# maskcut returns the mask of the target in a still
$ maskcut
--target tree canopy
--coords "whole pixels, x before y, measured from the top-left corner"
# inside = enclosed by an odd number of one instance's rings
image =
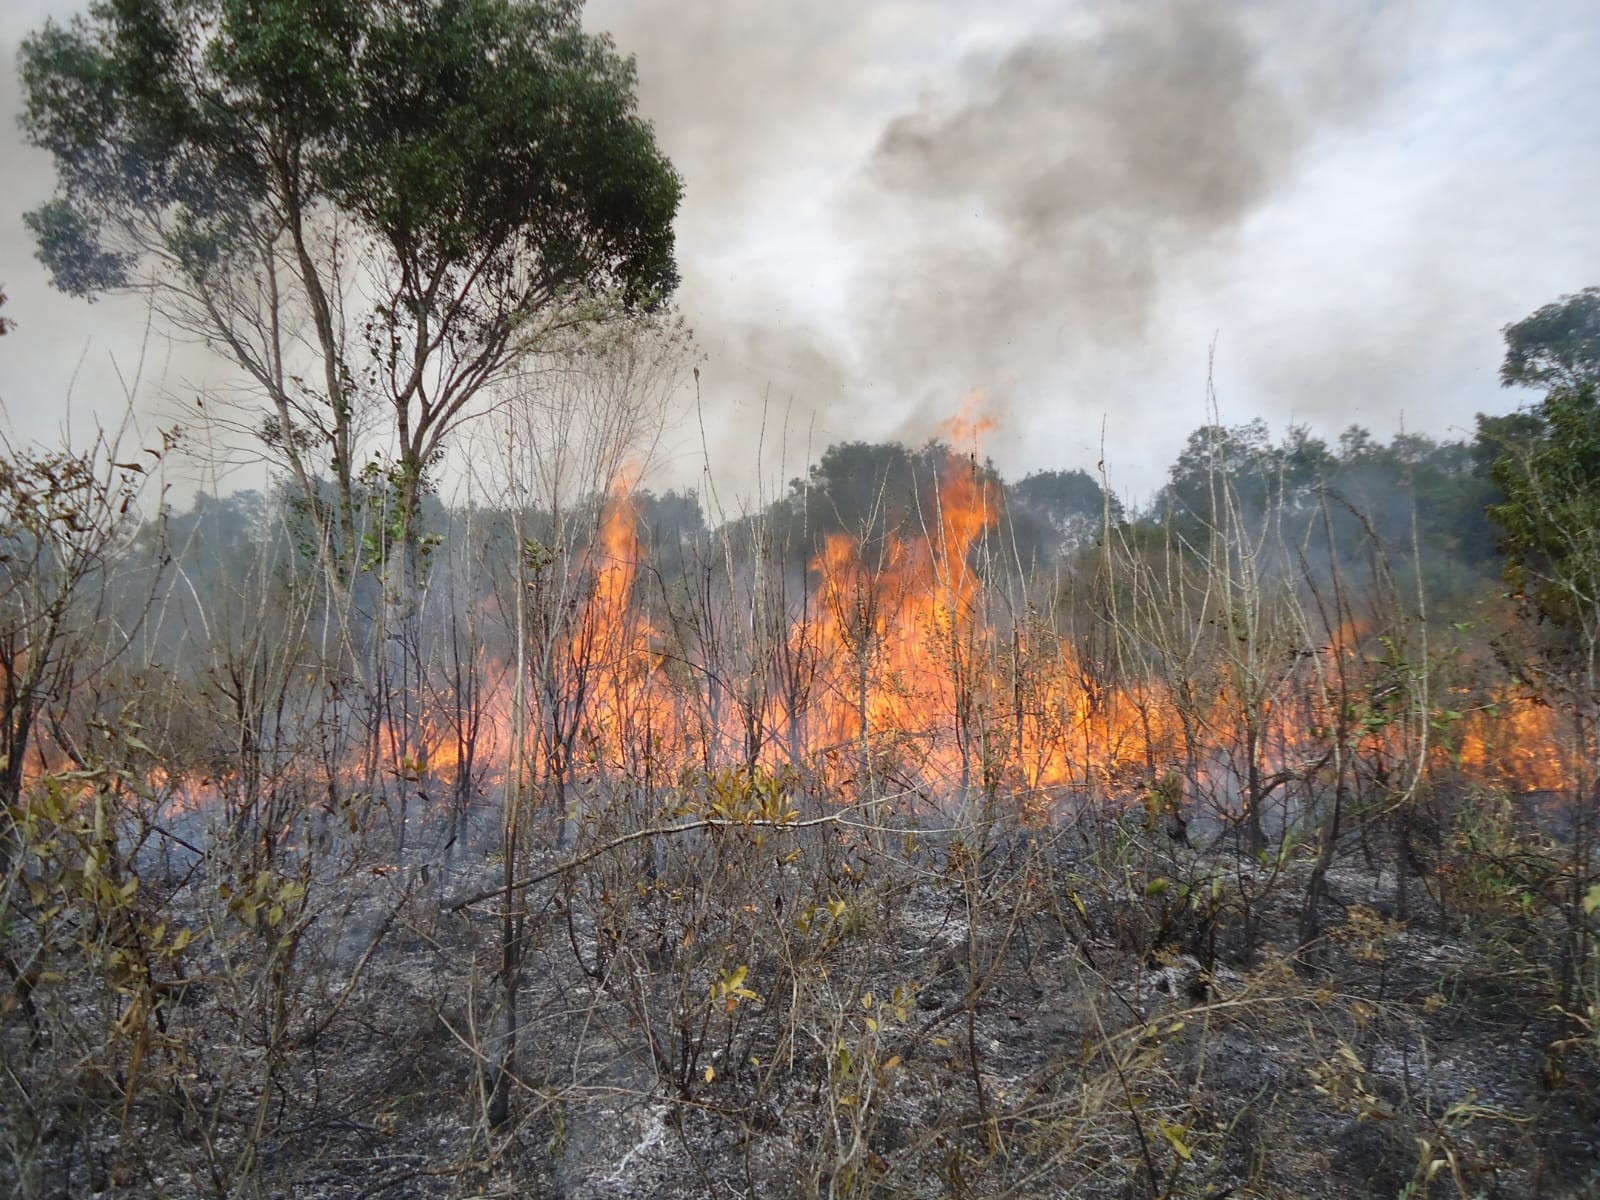
[[[363,430],[392,428],[403,519],[415,506],[424,475],[473,396],[542,336],[586,323],[599,311],[647,311],[676,288],[673,229],[681,182],[636,110],[634,66],[606,38],[584,32],[576,0],[102,0],[65,27],[52,22],[26,40],[21,53],[25,134],[56,159],[56,196],[26,217],[57,286],[81,296],[128,288],[146,289],[171,318],[243,366],[270,407],[253,431],[290,466],[309,497],[325,453],[338,482],[348,528]]]
[[[1562,629],[1583,634],[1591,650],[1600,634],[1600,397],[1600,288],[1589,288],[1544,307],[1505,330],[1507,350],[1501,373],[1503,384],[1545,385],[1547,393],[1537,407],[1502,418],[1479,418],[1480,438],[1497,452],[1489,473],[1502,492],[1501,502],[1490,507],[1490,516],[1501,527],[1507,577],[1537,614]]]
[[[1600,383],[1600,287],[1589,287],[1576,294],[1565,296],[1504,329],[1506,352],[1500,372],[1501,384],[1565,388]]]

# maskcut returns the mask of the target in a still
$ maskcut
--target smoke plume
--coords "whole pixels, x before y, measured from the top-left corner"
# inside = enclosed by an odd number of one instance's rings
[[[1176,2],[1111,6],[1076,30],[1042,30],[998,53],[971,57],[951,84],[887,122],[863,170],[855,217],[878,249],[863,270],[858,323],[868,342],[866,358],[909,394],[934,402],[941,391],[1064,367],[1143,344],[1166,297],[1195,283],[1255,213],[1289,182],[1316,136],[1360,114],[1379,92],[1385,69],[1375,30],[1252,6]]]
[[[1400,31],[1349,11],[1320,15],[1264,2],[1222,6],[1190,0],[1137,4],[1003,4],[981,19],[960,5],[830,3],[758,9],[726,0],[663,4],[603,0],[590,6],[590,20],[639,57],[641,103],[688,185],[680,231],[685,273],[684,304],[708,354],[702,377],[713,440],[731,448],[751,444],[774,399],[814,416],[819,437],[929,437],[965,392],[981,387],[995,406],[1048,404],[1050,390],[1069,378],[1086,420],[1098,425],[1108,379],[1131,376],[1130,353],[1202,358],[1209,329],[1181,349],[1160,342],[1172,332],[1158,318],[1225,260],[1241,229],[1290,182],[1318,137],[1356,120],[1383,94]],[[769,303],[785,279],[827,278],[826,295]],[[788,237],[836,251],[794,263]]]

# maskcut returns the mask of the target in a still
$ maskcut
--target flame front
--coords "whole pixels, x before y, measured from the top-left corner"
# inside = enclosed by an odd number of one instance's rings
[[[396,730],[379,739],[391,762],[326,763],[324,787],[340,774],[358,795],[381,775],[432,798],[495,791],[511,769],[526,773],[553,802],[597,781],[666,788],[732,766],[799,772],[839,802],[886,800],[908,808],[1002,798],[1028,815],[1049,816],[1062,797],[1132,799],[1174,768],[1224,808],[1304,784],[1333,760],[1361,763],[1387,787],[1422,745],[1429,758],[1411,769],[1450,770],[1519,792],[1571,788],[1582,764],[1562,758],[1558,713],[1514,696],[1494,696],[1446,721],[1390,699],[1376,636],[1347,619],[1316,649],[1293,643],[1242,656],[1227,618],[1210,616],[1217,656],[1196,670],[1165,673],[1149,654],[1064,634],[1024,596],[992,593],[990,555],[999,541],[1002,495],[976,450],[989,421],[965,414],[944,428],[950,441],[933,486],[899,530],[828,534],[805,569],[805,587],[774,602],[757,581],[714,578],[704,562],[701,591],[669,592],[649,566],[634,500],[638,471],[626,470],[609,487],[588,549],[539,562],[540,580],[522,580],[520,602],[532,608],[520,656],[504,620],[447,687],[432,687],[411,713],[408,737]],[[526,717],[523,743],[513,746],[512,698],[521,687]],[[1365,710],[1338,696],[1343,677],[1370,700]],[[41,763],[60,754],[41,743],[32,756]],[[1418,739],[1424,724],[1449,734]]]
[[[1027,808],[1045,809],[1051,789],[1067,787],[1099,793],[1148,772],[1151,762],[1170,753],[1176,730],[1153,687],[1106,688],[1079,660],[1070,642],[1041,627],[1003,628],[992,620],[978,563],[984,540],[999,525],[999,497],[973,452],[946,455],[930,505],[911,522],[913,533],[883,533],[871,545],[846,532],[829,534],[809,566],[808,588],[773,656],[805,676],[805,687],[781,686],[771,665],[745,655],[748,680],[732,681],[724,664],[661,650],[671,638],[644,614],[638,571],[644,560],[628,478],[612,485],[597,547],[587,567],[593,582],[564,658],[565,691],[584,696],[578,737],[588,769],[621,777],[666,779],[733,761],[806,771],[842,800],[890,793],[908,804],[1005,792]],[[988,426],[975,419],[950,428],[953,436],[974,438]]]

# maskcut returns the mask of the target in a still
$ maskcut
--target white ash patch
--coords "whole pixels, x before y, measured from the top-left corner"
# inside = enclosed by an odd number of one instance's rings
[[[633,1196],[640,1194],[640,1185],[654,1173],[649,1169],[653,1165],[659,1170],[672,1156],[668,1143],[667,1105],[655,1104],[627,1114],[618,1114],[618,1131],[630,1134],[627,1147],[609,1171],[592,1179],[587,1187],[580,1187],[572,1193],[574,1197]]]

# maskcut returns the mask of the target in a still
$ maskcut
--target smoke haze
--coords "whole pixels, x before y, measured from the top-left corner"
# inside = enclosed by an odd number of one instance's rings
[[[891,1],[760,6],[729,0],[593,0],[586,19],[638,59],[641,107],[687,183],[680,224],[681,308],[698,335],[700,412],[666,448],[659,487],[697,483],[705,454],[729,493],[770,492],[831,440],[929,437],[969,391],[982,389],[1001,422],[988,446],[1005,472],[1094,466],[1104,437],[1114,484],[1148,496],[1188,430],[1206,420],[1205,383],[1212,342],[1224,420],[1304,421],[1330,436],[1352,421],[1445,433],[1517,401],[1495,387],[1499,327],[1593,281],[1600,236],[1589,212],[1600,183],[1600,142],[1573,115],[1600,111],[1600,33],[1584,0],[1508,9],[1499,3],[1366,5],[1011,0],[989,6]],[[49,194],[49,162],[16,139],[14,75],[0,86],[11,213],[0,214],[0,268],[20,330],[4,344],[0,390],[14,411],[59,406],[68,362],[93,333],[93,356],[139,346],[145,320],[135,305],[85,305],[47,293],[19,214]],[[10,53],[26,31],[78,7],[63,0],[23,0],[0,17]],[[181,392],[200,367],[168,372],[167,386]]]
[[[872,345],[871,359],[902,387],[933,389],[952,371],[978,382],[1146,339],[1163,291],[1185,283],[1195,261],[1226,249],[1225,242],[1282,185],[1317,132],[1360,111],[1335,79],[1327,90],[1267,55],[1287,31],[1262,29],[1248,7],[1179,3],[1112,10],[1100,26],[1081,35],[1030,37],[993,61],[966,63],[959,91],[931,99],[888,122],[864,172],[874,190],[862,200],[863,221],[886,234],[898,223],[908,233],[872,239],[883,248],[869,268],[861,320]],[[1349,31],[1337,30],[1350,49],[1342,57],[1356,76],[1379,78],[1373,48]]]

